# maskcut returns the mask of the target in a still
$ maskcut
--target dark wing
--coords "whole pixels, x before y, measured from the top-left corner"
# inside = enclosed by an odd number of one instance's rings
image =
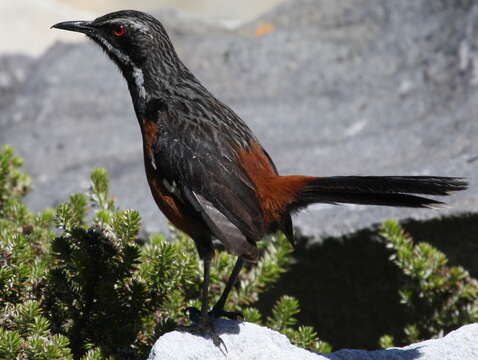
[[[237,160],[235,147],[239,146],[237,140],[231,136],[229,129],[217,129],[217,124],[191,119],[189,115],[175,109],[170,109],[160,114],[159,132],[153,150],[154,161],[159,175],[164,179],[167,188],[172,194],[189,208],[193,208],[196,213],[205,223],[213,235],[221,241],[230,252],[252,260],[257,258],[257,250],[254,243],[262,237],[265,231],[262,219],[262,212],[253,186]],[[239,135],[232,130],[233,136]]]

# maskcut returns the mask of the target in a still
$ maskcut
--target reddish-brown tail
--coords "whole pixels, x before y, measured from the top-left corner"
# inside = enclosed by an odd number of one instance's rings
[[[269,157],[259,144],[255,143],[246,151],[240,151],[240,163],[254,185],[264,214],[264,220],[268,223],[282,221],[285,212],[298,210],[314,203],[325,203],[336,204],[340,203],[425,208],[436,207],[443,204],[442,202],[417,195],[429,195],[444,196],[456,191],[467,189],[467,183],[462,178],[450,177],[420,176],[352,176],[318,177],[294,175],[288,176],[279,176],[276,171]]]
[[[467,189],[467,183],[462,178],[421,176],[336,176],[338,177],[311,178],[296,194],[290,205],[290,210],[294,211],[314,203],[327,203],[336,204],[341,203],[388,206],[426,208],[434,207],[444,204],[439,201],[415,195],[416,194],[445,196],[453,192]]]

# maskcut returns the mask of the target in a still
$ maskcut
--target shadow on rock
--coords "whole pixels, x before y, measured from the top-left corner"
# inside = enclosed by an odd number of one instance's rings
[[[356,360],[361,359],[365,360],[368,359],[402,359],[413,360],[422,358],[423,354],[419,351],[420,347],[409,349],[390,349],[373,352],[346,349],[335,352],[331,354],[320,354],[325,358],[333,360],[344,359]]]
[[[402,273],[389,259],[390,253],[377,233],[378,226],[339,238],[326,238],[319,242],[311,239],[303,239],[299,242],[293,255],[294,263],[272,290],[262,295],[258,307],[264,315],[269,315],[274,302],[279,297],[285,294],[297,297],[302,310],[298,317],[301,324],[315,326],[321,339],[330,343],[336,349],[342,348],[377,349],[379,338],[385,334],[391,334],[396,340],[402,338],[405,325],[413,321],[413,315],[402,305],[398,294]],[[411,221],[403,223],[405,230],[411,234],[416,241],[427,241],[448,255],[450,265],[461,265],[475,277],[478,275],[477,261],[472,257],[478,250],[478,214],[464,214],[454,217],[424,221]]]

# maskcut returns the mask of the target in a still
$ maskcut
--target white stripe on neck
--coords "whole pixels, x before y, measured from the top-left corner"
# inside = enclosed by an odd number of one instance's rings
[[[133,70],[132,74],[136,87],[139,97],[144,100],[147,98],[147,93],[144,84],[144,75],[142,70],[136,66],[129,56],[126,55],[111,45],[108,41],[103,38],[99,36],[100,37],[96,37],[105,47],[119,59],[119,61],[125,64],[131,66]]]

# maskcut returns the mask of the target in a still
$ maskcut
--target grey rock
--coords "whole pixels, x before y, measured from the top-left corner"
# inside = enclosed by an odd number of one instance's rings
[[[279,360],[296,359],[310,360],[315,359],[326,359],[321,356],[292,345],[286,336],[267,328],[250,323],[218,319],[215,323],[215,327],[224,343],[221,347],[216,347],[210,337],[204,337],[186,332],[173,331],[162,336],[156,341],[147,360],[204,359],[253,359],[275,359]]]
[[[9,106],[15,98],[16,94],[19,92],[27,78],[34,62],[34,58],[23,55],[8,55],[0,57],[0,111]]]
[[[274,159],[283,174],[301,173],[320,176],[352,174],[464,176],[470,181],[471,189],[447,199],[452,208],[444,211],[397,209],[378,207],[316,205],[297,217],[295,223],[307,235],[340,235],[381,221],[388,217],[424,219],[478,209],[478,180],[476,176],[478,164],[478,4],[473,1],[432,0],[408,1],[354,0],[332,1],[299,0],[286,2],[263,17],[235,31],[227,31],[196,23],[187,23],[168,13],[164,20],[183,59],[212,92],[238,112],[254,130]],[[141,211],[146,231],[166,230],[165,220],[153,202],[144,176],[140,136],[125,83],[111,62],[92,44],[67,45],[58,43],[36,61],[35,67],[12,105],[0,113],[0,143],[12,143],[25,158],[25,170],[34,176],[35,191],[27,199],[34,211],[63,201],[70,192],[83,190],[87,185],[88,173],[93,166],[103,166],[110,170],[112,190],[122,208],[135,208]],[[273,23],[275,30],[262,37],[253,36],[254,30],[262,23]]]
[[[307,359],[324,360],[378,360],[382,359],[393,360],[419,359],[426,360],[473,360],[478,358],[478,324],[466,325],[442,338],[425,341],[401,348],[394,348],[378,351],[348,350],[341,350],[328,354],[316,354],[297,347],[291,344],[287,338],[283,335],[264,327],[249,323],[220,320],[215,324],[227,349],[216,347],[210,339],[184,332],[172,332],[164,335],[158,339],[151,351],[148,360],[173,360],[206,359],[213,360],[217,359],[266,360],[272,359],[285,360]]]

